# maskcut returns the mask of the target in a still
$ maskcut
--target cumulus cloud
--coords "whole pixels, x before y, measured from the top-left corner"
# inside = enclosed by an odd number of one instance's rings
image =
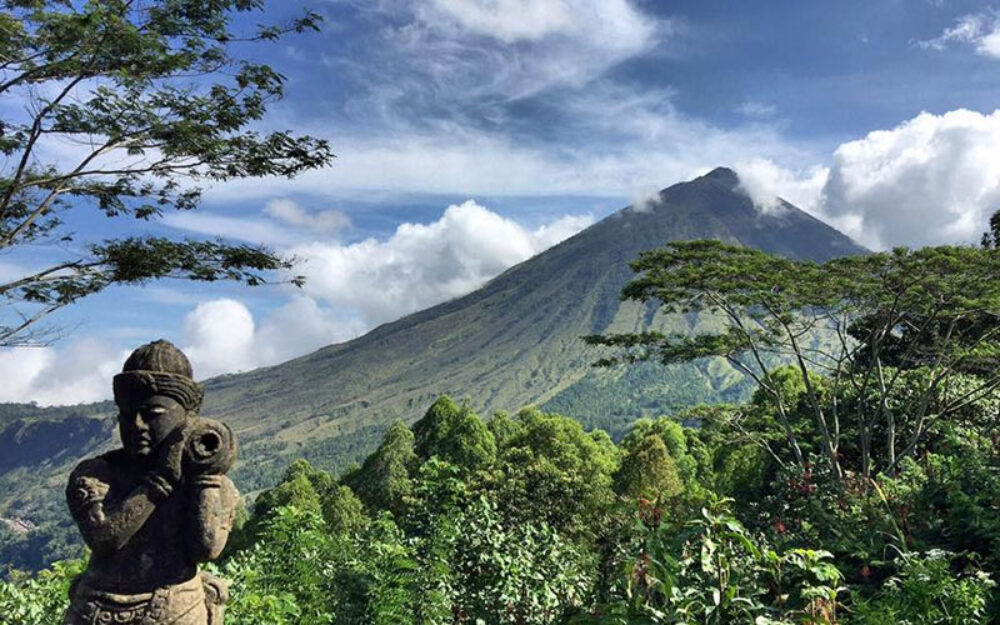
[[[95,339],[82,339],[63,348],[47,347],[25,347],[0,350],[0,379],[4,380],[0,388],[0,401],[20,402],[35,401],[44,405],[99,401],[110,396],[111,379],[120,369],[128,352],[120,349],[108,342]]]
[[[988,115],[961,109],[938,115],[924,113],[892,129],[872,132],[862,139],[843,144],[835,151],[829,179],[824,187],[822,211],[862,243],[878,249],[897,245],[918,246],[951,242],[974,242],[985,228],[989,216],[1000,204],[1000,109]]]
[[[947,50],[952,44],[971,44],[978,54],[1000,59],[1000,16],[996,13],[967,14],[957,19],[954,26],[944,30],[940,36],[929,40],[917,42],[920,47],[939,51]]]
[[[233,299],[223,298],[199,304],[186,316],[184,324],[184,343],[182,347],[196,369],[197,377],[209,377],[222,373],[239,371],[255,364],[254,345],[255,324],[252,315],[245,305]]]
[[[189,357],[197,377],[203,379],[226,373],[233,373],[279,363],[324,346],[357,337],[368,329],[353,312],[346,311],[336,312],[305,295],[296,294],[283,305],[263,316],[263,321],[258,323],[245,303],[229,298],[221,298],[201,303],[186,315],[184,324],[182,348]]]
[[[310,298],[299,295],[264,316],[263,323],[257,324],[246,304],[229,298],[222,298],[200,303],[186,314],[180,336],[168,337],[188,355],[198,380],[225,373],[234,373],[281,362],[323,346],[359,336],[366,329],[356,317],[347,318],[321,306]],[[162,337],[145,333],[137,340],[133,337],[125,345],[108,338],[87,338],[56,346],[8,348],[0,351],[0,402],[36,402],[42,405],[61,405],[100,401],[112,398],[112,378],[119,372],[130,351],[140,343]]]
[[[317,242],[292,248],[291,252],[303,261],[295,269],[306,276],[306,293],[334,307],[355,310],[366,326],[370,327],[432,305],[470,292],[512,265],[523,261],[592,223],[592,218],[579,216],[566,217],[532,231],[470,200],[458,205],[451,205],[438,221],[428,224],[403,223],[387,240],[371,239],[348,245]]]
[[[306,287],[258,323],[244,303],[225,297],[200,304],[185,317],[183,346],[200,378],[278,363],[320,347],[359,336],[376,325],[470,292],[507,268],[575,234],[593,222],[590,216],[566,215],[532,231],[471,201],[449,207],[439,220],[428,224],[404,223],[387,240],[370,239],[349,245],[327,242],[315,242],[294,247],[289,251],[302,260],[296,271],[307,275]]]
[[[39,379],[42,373],[51,366],[55,358],[54,349],[42,347],[24,347],[0,350],[0,375],[4,381],[0,388],[0,401],[9,402],[24,401],[29,397],[33,382]]]
[[[595,219],[589,215],[566,215],[549,224],[541,226],[529,234],[533,241],[534,253],[540,252],[565,240],[593,224]]]
[[[762,210],[772,210],[779,205],[779,196],[816,215],[873,250],[903,245],[913,247],[951,243],[974,243],[987,228],[988,218],[1000,205],[1000,110],[987,114],[961,109],[938,115],[925,112],[888,130],[875,130],[860,139],[844,143],[835,150],[830,168],[814,167],[803,172],[781,166],[770,160],[756,159],[737,164],[742,188]]]
[[[260,325],[255,337],[254,348],[258,365],[276,364],[307,353],[321,347],[358,337],[370,328],[351,310],[337,310],[323,305],[314,298],[297,293],[279,308],[269,313]]]

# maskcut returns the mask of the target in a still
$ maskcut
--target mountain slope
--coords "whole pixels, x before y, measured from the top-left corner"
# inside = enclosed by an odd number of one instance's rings
[[[259,444],[270,452],[296,449],[316,458],[337,450],[336,438],[369,438],[372,426],[383,426],[398,418],[413,422],[440,393],[468,398],[482,414],[546,402],[589,423],[608,425],[592,408],[587,392],[623,374],[593,372],[588,365],[596,356],[578,337],[612,328],[623,329],[652,321],[637,305],[619,303],[618,294],[631,275],[628,264],[640,251],[661,246],[671,240],[714,238],[790,257],[819,260],[865,251],[843,235],[786,202],[779,210],[761,213],[738,187],[739,180],[733,171],[721,167],[700,178],[665,189],[655,201],[639,209],[626,208],[543,253],[503,273],[476,292],[382,326],[361,337],[276,366],[208,381],[206,413],[226,420],[236,428],[252,455]],[[685,388],[657,388],[658,405],[687,404],[712,398],[739,382],[730,372],[705,364],[645,375],[663,381],[679,375]],[[692,378],[703,392],[690,393]],[[739,388],[726,400],[740,397]],[[639,415],[620,415],[629,421]]]

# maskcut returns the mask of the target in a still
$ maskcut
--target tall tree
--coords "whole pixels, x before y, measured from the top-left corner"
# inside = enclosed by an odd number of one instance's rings
[[[671,456],[666,444],[658,434],[650,433],[635,442],[622,459],[619,469],[614,476],[616,491],[632,498],[638,498],[666,500],[679,494],[684,490],[675,460]]]
[[[803,466],[808,462],[798,426],[803,413],[812,424],[810,434],[835,475],[844,476],[844,458],[858,459],[853,469],[863,476],[895,469],[902,458],[914,452],[927,433],[941,420],[962,414],[974,403],[997,393],[1000,377],[1000,251],[970,247],[947,246],[846,257],[820,264],[786,259],[715,241],[686,241],[642,254],[632,268],[642,274],[623,289],[622,298],[659,303],[667,312],[698,313],[720,317],[724,331],[691,336],[646,332],[587,337],[590,343],[615,348],[616,354],[599,362],[604,365],[653,358],[668,363],[720,355],[757,383],[760,392],[769,398],[793,460]],[[795,406],[789,404],[788,379],[775,373],[775,360],[791,363],[801,389]],[[853,455],[845,454],[841,444],[849,433]]]
[[[497,451],[494,436],[483,422],[468,405],[459,406],[447,396],[442,396],[432,405],[423,418],[414,424],[415,452],[424,460],[436,456],[463,469],[471,471],[486,467],[496,459]]]
[[[328,164],[333,157],[326,141],[285,131],[262,133],[249,128],[284,91],[284,78],[267,65],[234,57],[233,45],[275,40],[287,33],[318,29],[319,15],[309,12],[289,23],[263,26],[244,35],[231,28],[236,14],[262,10],[264,0],[85,0],[1,0],[0,5],[0,99],[22,106],[2,108],[0,121],[0,252],[28,245],[48,245],[50,264],[25,270],[17,278],[0,282],[0,346],[37,343],[51,337],[39,323],[51,312],[114,284],[135,284],[164,276],[205,281],[232,279],[255,285],[264,282],[267,271],[289,267],[287,262],[264,247],[148,236],[108,238],[99,242],[80,242],[65,223],[66,211],[89,211],[111,218],[153,219],[169,209],[191,210],[199,206],[200,184],[248,177],[288,176]]]
[[[343,477],[343,482],[353,490],[361,501],[373,512],[387,510],[393,512],[398,518],[402,518],[412,497],[413,485],[412,475],[419,466],[420,460],[414,450],[414,435],[404,422],[396,421],[388,429],[379,448],[367,458],[361,467]]]

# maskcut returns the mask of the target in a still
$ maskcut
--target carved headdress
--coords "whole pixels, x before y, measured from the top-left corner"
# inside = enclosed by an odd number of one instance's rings
[[[140,346],[130,355],[124,364],[122,372],[114,377],[113,386],[116,402],[120,397],[134,395],[165,395],[175,400],[188,411],[196,412],[200,409],[204,394],[203,386],[194,381],[192,367],[186,355],[171,343],[162,339]]]

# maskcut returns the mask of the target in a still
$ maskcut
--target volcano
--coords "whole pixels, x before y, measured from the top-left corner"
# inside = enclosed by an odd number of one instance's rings
[[[594,370],[595,350],[581,342],[582,335],[666,325],[696,331],[705,324],[695,316],[665,320],[652,309],[618,299],[623,285],[633,276],[628,264],[641,252],[676,240],[715,239],[797,259],[823,260],[866,251],[843,234],[785,201],[766,211],[760,210],[742,189],[736,172],[722,167],[691,181],[673,185],[642,205],[626,207],[546,251],[504,272],[475,292],[381,326],[360,337],[275,366],[208,380],[204,414],[230,422],[244,444],[244,458],[256,462],[244,469],[263,479],[268,473],[257,461],[272,464],[287,454],[306,457],[333,468],[371,448],[386,425],[397,419],[412,423],[443,393],[469,402],[483,417],[533,404],[618,433],[639,416],[661,413],[700,402],[744,400],[750,391],[744,379],[720,359],[668,367],[650,364],[619,371]]]

